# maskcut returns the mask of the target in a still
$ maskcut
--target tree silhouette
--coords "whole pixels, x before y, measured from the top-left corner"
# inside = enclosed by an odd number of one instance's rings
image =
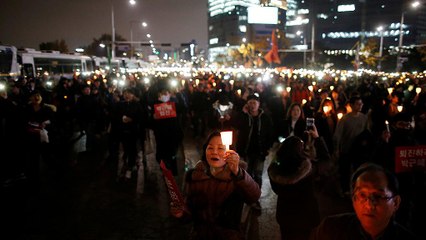
[[[108,45],[106,44],[111,44],[112,39],[110,34],[103,33],[99,38],[94,38],[91,44],[86,47],[85,52],[86,55],[92,56],[107,57],[107,50],[98,46],[102,43]],[[116,35],[116,41],[128,41],[120,35]]]
[[[50,42],[43,42],[39,44],[39,49],[42,50],[46,51],[50,50],[59,51],[62,53],[67,53],[69,52],[68,47],[64,39],[60,39],[62,40],[57,40]]]

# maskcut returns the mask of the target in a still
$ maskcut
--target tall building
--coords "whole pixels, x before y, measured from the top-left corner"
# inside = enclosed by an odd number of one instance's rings
[[[269,22],[264,24],[260,23],[262,21],[250,23],[249,14],[251,7],[260,7],[262,1],[258,0],[208,0],[208,29],[209,51],[209,60],[213,61],[220,55],[226,55],[230,49],[237,49],[241,44],[255,41],[262,36],[270,36],[274,28],[284,29],[285,23],[285,13],[282,7],[270,7],[272,8],[267,10],[276,11],[276,23]],[[276,6],[284,6],[285,1],[277,0],[272,0]]]
[[[403,53],[412,45],[424,44],[426,40],[426,7],[424,3],[415,8],[410,5],[416,1],[400,0],[360,0],[356,1],[350,0],[288,0],[288,4],[286,34],[287,38],[291,39],[292,44],[291,48],[298,49],[306,47],[310,50],[313,48],[316,54],[333,55],[354,55],[355,53],[357,44],[365,44],[368,39],[374,38],[379,42],[380,38],[383,37],[383,48],[387,54],[396,55],[400,39],[402,38]],[[377,30],[380,25],[382,30]],[[311,43],[314,38],[314,44]],[[401,27],[401,20],[403,23]]]

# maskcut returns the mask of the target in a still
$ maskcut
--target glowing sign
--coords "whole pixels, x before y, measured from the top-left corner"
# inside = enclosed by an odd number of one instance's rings
[[[250,7],[246,10],[248,10],[248,23],[251,24],[277,24],[278,22],[278,8],[274,7],[261,7],[257,6],[255,7]]]
[[[355,11],[355,6],[354,4],[351,4],[347,5],[339,5],[338,8],[338,12],[351,12]]]

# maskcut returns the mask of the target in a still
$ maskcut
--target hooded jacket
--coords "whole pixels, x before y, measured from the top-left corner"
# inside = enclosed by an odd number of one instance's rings
[[[258,148],[260,152],[259,154],[264,157],[268,154],[268,150],[272,145],[274,140],[273,131],[272,121],[270,117],[261,109],[259,109],[258,121],[257,128],[254,128],[255,124],[254,123],[255,119],[248,113],[243,113],[236,117],[238,118],[233,122],[233,126],[238,130],[238,136],[236,145],[236,149],[240,156],[245,157],[249,149],[250,144],[252,136],[255,131],[258,133]]]
[[[313,228],[318,225],[320,219],[319,215],[318,204],[314,195],[312,176],[312,165],[309,159],[306,159],[301,162],[299,167],[293,172],[287,174],[283,174],[277,162],[272,162],[268,169],[268,173],[272,189],[278,196],[276,212],[276,218],[279,225],[291,231],[298,232],[309,231]]]

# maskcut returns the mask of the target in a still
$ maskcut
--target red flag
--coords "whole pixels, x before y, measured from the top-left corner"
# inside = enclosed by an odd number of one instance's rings
[[[278,49],[277,40],[275,34],[275,29],[274,31],[273,29],[271,38],[272,46],[271,50],[264,56],[264,59],[270,64],[273,62],[279,64],[281,63],[278,53]]]
[[[174,207],[179,208],[185,210],[185,204],[181,193],[171,172],[165,165],[165,164],[161,159],[160,163],[160,167],[163,173],[164,178],[172,204]]]

